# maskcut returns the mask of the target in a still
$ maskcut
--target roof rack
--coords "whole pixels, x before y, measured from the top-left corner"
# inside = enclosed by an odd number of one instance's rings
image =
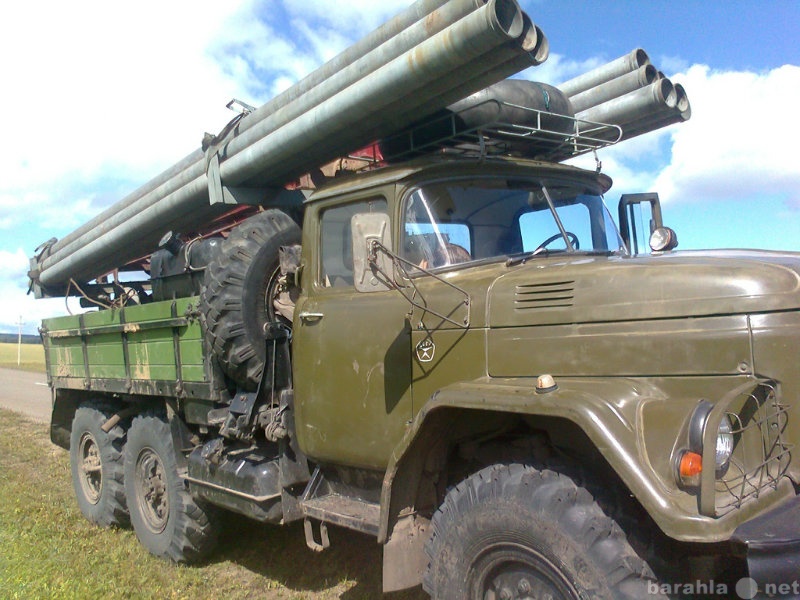
[[[479,158],[504,155],[559,162],[614,144],[622,138],[622,130],[619,126],[585,120],[491,99],[458,112],[453,112],[421,123],[383,140],[379,144],[384,163],[393,163],[431,153],[456,154]],[[477,126],[467,126],[466,113],[478,110],[499,115],[513,113],[525,117],[516,122],[498,119],[485,122]]]

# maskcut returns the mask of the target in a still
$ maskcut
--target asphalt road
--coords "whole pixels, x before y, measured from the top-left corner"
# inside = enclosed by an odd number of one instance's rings
[[[32,419],[39,422],[48,423],[51,415],[51,395],[50,390],[46,383],[46,377],[44,373],[36,373],[5,368],[0,368],[0,408],[5,408],[23,414]]]

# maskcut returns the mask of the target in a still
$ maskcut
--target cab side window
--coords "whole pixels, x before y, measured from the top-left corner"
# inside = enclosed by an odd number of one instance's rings
[[[354,285],[351,220],[353,215],[361,213],[388,213],[388,206],[386,200],[382,198],[377,198],[325,209],[321,215],[321,263],[319,284],[324,287],[350,287]]]

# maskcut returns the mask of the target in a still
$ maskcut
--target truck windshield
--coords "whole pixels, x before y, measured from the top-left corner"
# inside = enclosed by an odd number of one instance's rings
[[[424,185],[412,191],[406,199],[404,215],[404,233],[401,251],[406,260],[427,269],[443,267],[471,261],[557,252],[611,253],[624,251],[624,245],[599,193],[585,184],[557,180],[527,181],[498,178],[489,180],[447,181]]]

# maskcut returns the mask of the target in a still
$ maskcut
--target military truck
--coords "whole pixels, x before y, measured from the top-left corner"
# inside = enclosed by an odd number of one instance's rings
[[[385,591],[421,586],[434,598],[640,598],[679,595],[695,582],[719,592],[786,594],[800,570],[800,466],[791,453],[799,438],[800,254],[759,251],[676,251],[677,234],[664,225],[657,194],[625,194],[619,199],[619,228],[603,204],[612,185],[608,175],[560,163],[565,158],[597,149],[624,136],[627,126],[594,122],[552,108],[559,90],[533,85],[546,106],[526,107],[481,91],[471,104],[416,113],[411,128],[281,186],[256,169],[243,189],[229,165],[256,115],[246,110],[221,134],[139,192],[141,199],[167,188],[161,200],[123,219],[131,202],[74,235],[40,247],[29,274],[37,295],[78,295],[95,310],[44,320],[41,330],[53,396],[52,441],[70,451],[73,485],[82,514],[100,526],[132,526],[142,544],[155,555],[181,562],[201,561],[215,547],[220,509],[273,525],[303,521],[307,545],[316,552],[329,547],[328,524],[367,533],[383,546]],[[160,220],[160,249],[145,251],[153,235],[140,214],[180,197],[200,156],[209,207]],[[145,269],[144,281],[104,272],[112,264]],[[398,103],[391,122],[409,124],[408,106]],[[195,227],[191,236],[165,231],[172,222]],[[300,170],[300,163],[281,166],[280,177]],[[643,115],[627,113],[634,129],[642,127]],[[667,117],[659,110],[646,119],[661,124]],[[494,1],[463,18],[499,7]],[[93,267],[87,249],[100,248]],[[648,87],[664,96],[665,83]]]

